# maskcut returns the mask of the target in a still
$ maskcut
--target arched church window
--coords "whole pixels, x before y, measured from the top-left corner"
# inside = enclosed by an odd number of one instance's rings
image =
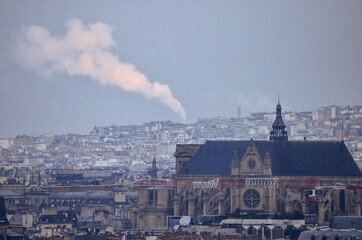
[[[256,228],[255,228],[252,226],[250,226],[247,230],[247,234],[253,236],[257,234],[257,232]]]

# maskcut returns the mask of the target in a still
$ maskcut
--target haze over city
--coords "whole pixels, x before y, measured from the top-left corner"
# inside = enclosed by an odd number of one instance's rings
[[[234,239],[253,240],[362,240],[362,1],[350,0],[276,1],[232,0],[171,1],[167,0],[68,0],[58,1],[0,0],[0,240],[173,240],[177,239],[210,240]]]
[[[236,109],[240,104],[243,117],[254,112],[273,112],[279,95],[284,109],[296,111],[311,110],[328,105],[354,105],[362,103],[362,45],[362,2],[358,1],[273,1],[197,1],[109,1],[105,3],[98,1],[35,1],[0,1],[0,137],[12,137],[19,134],[37,134],[88,133],[94,126],[138,124],[156,120],[192,123],[199,117],[236,116]]]

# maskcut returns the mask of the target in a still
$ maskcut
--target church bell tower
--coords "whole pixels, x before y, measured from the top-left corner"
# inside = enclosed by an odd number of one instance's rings
[[[281,112],[282,108],[278,99],[278,103],[276,107],[276,117],[272,126],[273,130],[270,133],[270,141],[287,141],[288,139],[287,132],[285,129],[286,126],[282,118]]]

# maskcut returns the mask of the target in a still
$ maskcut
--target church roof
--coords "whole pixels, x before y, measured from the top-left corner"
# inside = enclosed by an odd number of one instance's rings
[[[283,117],[276,117],[272,125],[273,129],[275,127],[284,127],[284,129],[286,125],[285,124],[282,118]]]
[[[273,128],[278,127],[285,128],[285,124],[282,118],[281,112],[282,108],[278,99],[278,103],[276,107],[276,117],[274,121],[272,126]]]
[[[0,226],[7,225],[9,225],[9,222],[6,216],[6,212],[5,203],[4,197],[0,196]]]
[[[269,152],[272,165],[272,175],[277,176],[361,176],[362,175],[343,141],[285,141],[281,142],[265,141],[253,141],[262,159],[268,151]],[[251,141],[207,141],[191,158],[183,167],[178,174],[207,175],[231,175],[232,158],[236,150],[239,161],[243,156]]]

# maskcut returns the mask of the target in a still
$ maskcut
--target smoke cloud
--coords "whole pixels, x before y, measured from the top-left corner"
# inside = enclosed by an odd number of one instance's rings
[[[94,24],[84,25],[79,19],[72,19],[67,21],[67,33],[62,37],[52,37],[47,29],[39,26],[32,25],[21,31],[17,39],[15,51],[18,60],[29,67],[48,75],[58,72],[73,75],[89,76],[93,80],[97,81],[104,85],[109,85],[119,87],[126,91],[142,94],[146,99],[155,99],[179,115],[186,122],[186,113],[180,102],[174,98],[168,85],[157,82],[152,83],[148,81],[147,77],[136,69],[133,65],[120,62],[118,57],[114,55],[110,52],[110,48],[116,44],[112,37],[112,29],[110,26],[100,22]]]

